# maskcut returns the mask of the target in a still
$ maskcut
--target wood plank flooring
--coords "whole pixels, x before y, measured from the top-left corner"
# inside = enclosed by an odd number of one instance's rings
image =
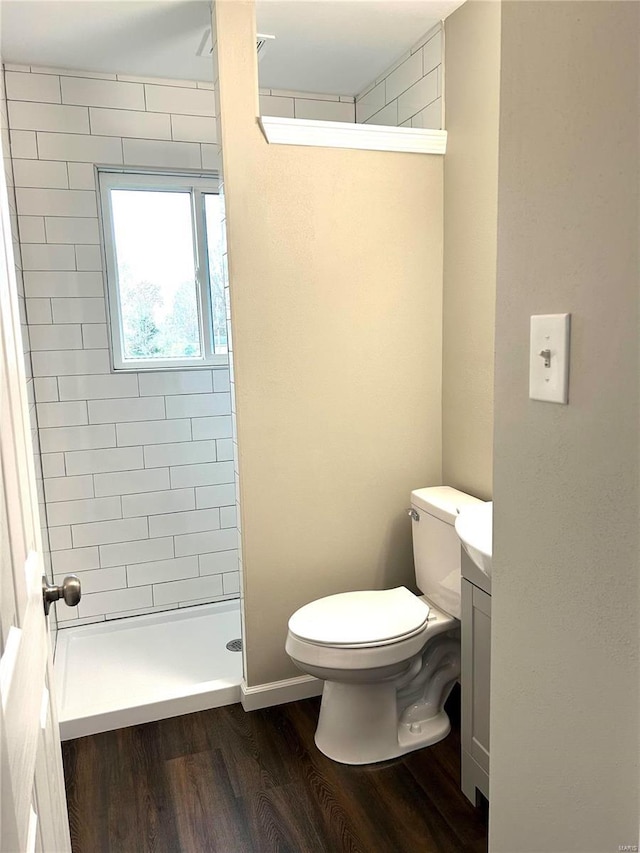
[[[487,850],[487,808],[472,808],[459,789],[458,691],[447,702],[454,727],[448,738],[434,746],[384,764],[358,768],[340,765],[324,757],[312,743],[320,700],[312,699],[249,713],[235,705],[79,739],[63,745],[65,773],[74,853],[277,853],[470,853]]]

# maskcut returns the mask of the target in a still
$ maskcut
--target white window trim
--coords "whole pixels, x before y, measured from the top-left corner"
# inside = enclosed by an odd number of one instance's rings
[[[205,176],[201,174],[131,171],[120,169],[98,169],[99,204],[105,261],[104,273],[112,368],[114,372],[143,372],[208,368],[229,365],[228,354],[214,354],[212,303],[207,254],[203,194],[218,194],[217,174]],[[169,190],[190,192],[192,200],[192,214],[195,227],[194,256],[201,350],[202,355],[198,358],[154,359],[131,360],[123,358],[122,314],[121,309],[110,189],[142,189],[158,191]]]

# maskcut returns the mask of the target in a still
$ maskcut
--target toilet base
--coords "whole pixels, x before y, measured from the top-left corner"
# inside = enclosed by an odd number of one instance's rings
[[[427,719],[414,721],[410,723],[399,721],[397,702],[397,684],[393,680],[385,682],[372,684],[349,684],[326,681],[324,687],[320,715],[315,737],[316,746],[326,756],[340,763],[355,765],[371,764],[395,758],[410,752],[433,744],[446,737],[450,730],[450,721],[445,711],[441,710]]]

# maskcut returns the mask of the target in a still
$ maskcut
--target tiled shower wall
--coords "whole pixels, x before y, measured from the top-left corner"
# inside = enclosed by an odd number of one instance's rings
[[[356,122],[380,125],[439,129],[443,128],[443,27],[439,24],[420,39],[413,47],[391,67],[378,76],[367,88],[356,97]]]
[[[211,84],[177,83],[7,66],[6,83],[26,304],[53,567],[56,579],[71,571],[80,573],[84,595],[78,608],[59,608],[60,623],[68,625],[238,596],[238,582],[228,369],[113,374],[110,370],[93,164],[215,170],[217,155]]]

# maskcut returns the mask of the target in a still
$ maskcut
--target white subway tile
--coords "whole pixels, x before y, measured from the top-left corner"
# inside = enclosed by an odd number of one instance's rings
[[[30,346],[32,351],[36,351],[70,349],[82,349],[82,342],[81,327],[78,325],[58,324],[60,325],[36,325],[30,327]]]
[[[195,509],[194,489],[174,489],[162,491],[128,495],[122,497],[123,517],[147,516],[170,513],[176,513]]]
[[[432,129],[442,129],[442,99],[438,98],[428,106],[412,117],[411,122],[412,127]]]
[[[442,63],[442,31],[438,31],[422,48],[423,68],[423,75],[425,75]]]
[[[169,473],[167,469],[145,469],[147,470],[122,471],[115,473],[96,474],[94,478],[96,496],[125,495],[168,490],[170,486]]]
[[[47,518],[49,526],[58,526],[66,524],[76,525],[92,522],[97,522],[122,518],[120,501],[120,497],[106,497],[108,498],[86,499],[56,502],[48,505],[47,510]],[[75,544],[75,527],[72,531]],[[87,544],[98,544],[97,542]]]
[[[128,398],[105,400],[95,400],[89,402],[89,423],[111,423],[150,420],[161,420],[165,418],[164,397],[132,397]]]
[[[102,261],[100,247],[96,245],[76,245],[75,249],[76,265],[78,270],[89,271],[102,271]]]
[[[14,129],[85,134],[89,134],[89,121],[87,108],[54,104],[20,102],[8,103],[10,127]]]
[[[322,101],[339,102],[341,99],[339,95],[313,92],[307,93],[301,92],[297,90],[281,89],[271,89],[271,94],[277,96],[297,98],[305,98],[318,101]],[[353,104],[353,99],[350,100]]]
[[[275,97],[274,96],[262,95],[259,99],[260,114],[264,116],[277,117],[283,117],[294,118],[294,102],[293,98]]]
[[[175,537],[175,557],[187,556],[209,552],[220,551],[225,551],[237,548],[237,531],[233,529],[207,531],[205,532],[188,534]]]
[[[215,574],[219,574],[238,571],[238,552],[236,548],[231,550],[203,554],[198,557],[199,563],[199,571],[201,576]]]
[[[65,463],[67,474],[71,475],[92,473],[97,474],[112,472],[119,472],[132,471],[143,467],[142,449],[138,447],[131,448],[120,448],[82,451],[74,451],[65,453]],[[96,494],[99,494],[98,489],[96,483]]]
[[[296,118],[311,120],[346,122],[355,122],[355,109],[353,103],[347,103],[296,98],[294,101],[294,110]]]
[[[417,82],[422,76],[422,57],[420,52],[410,55],[402,62],[389,74],[385,77],[386,89],[386,99],[387,103],[391,102]]]
[[[230,395],[226,393],[198,394],[165,397],[167,418],[194,417],[225,415],[230,414],[231,406]]]
[[[81,76],[86,78],[105,79],[116,79],[116,74],[82,70],[80,73],[77,69],[68,69],[43,66],[32,66],[31,67],[32,72],[44,74],[53,74],[59,76],[76,77]]]
[[[197,465],[178,466],[170,469],[171,488],[182,488],[196,486],[216,485],[224,483],[232,483],[234,479],[233,462],[220,462],[218,463],[208,463]]]
[[[54,477],[65,477],[65,468],[64,453],[54,453],[52,454],[41,454],[42,471],[45,478]]]
[[[33,376],[65,376],[95,373],[96,374],[108,374],[110,369],[108,350],[69,350],[65,351],[32,352]]]
[[[82,324],[82,331],[83,347],[86,349],[108,349],[108,343],[107,326],[102,322],[97,324]]]
[[[213,391],[211,371],[205,370],[193,370],[191,371],[172,371],[145,373],[139,375],[140,396],[170,395],[198,393],[205,393]]]
[[[12,72],[7,72],[5,76],[6,96],[8,100],[31,101],[51,103],[60,103],[61,99],[59,78],[55,76],[46,76],[39,74]]]
[[[87,405],[85,401],[77,401],[73,402],[63,402],[37,403],[38,426],[42,429],[48,427],[83,425],[88,423],[87,410]]]
[[[202,167],[204,170],[217,171],[221,171],[221,146],[212,144],[201,143]]]
[[[227,483],[227,484],[208,486],[196,488],[196,505],[198,509],[210,507],[223,507],[235,503],[236,497],[234,483]]]
[[[166,168],[185,168],[200,169],[202,166],[201,151],[198,143],[148,140],[144,139],[125,139],[123,141],[124,158],[126,163],[138,166],[146,166]]]
[[[16,188],[16,198],[18,213],[22,215],[29,215],[91,217],[97,217],[96,195],[93,191],[57,189],[46,189],[30,187]]]
[[[122,152],[122,140],[118,137],[110,137],[43,132],[37,131],[37,148],[39,155],[42,159],[57,160],[65,160],[74,162],[89,163],[114,164],[118,165],[123,163]]]
[[[213,576],[153,585],[153,597],[156,605],[171,603],[177,600],[184,601],[214,597],[223,594],[221,576]]]
[[[116,425],[117,439],[118,446],[123,446],[160,444],[176,442],[191,442],[191,425],[188,419],[180,420],[144,421],[129,423],[120,423]]]
[[[103,297],[104,290],[101,273],[88,272],[60,271],[56,272],[30,271],[24,274],[25,292],[28,297],[39,298],[52,296],[57,297]],[[61,318],[62,322],[68,322],[68,318]]]
[[[57,477],[44,480],[44,489],[47,502],[68,501],[78,500],[94,497],[93,480],[92,474],[72,477]]]
[[[104,567],[126,565],[163,560],[174,557],[173,540],[172,536],[161,539],[147,539],[100,546],[100,565]]]
[[[91,108],[89,111],[92,134],[98,135],[167,140],[172,139],[170,115],[131,110],[126,110]]]
[[[69,182],[70,189],[96,189],[95,170],[93,163],[67,163]]]
[[[105,592],[96,593],[83,596],[78,607],[78,611],[81,617],[87,617],[93,615],[128,611],[152,605],[153,601],[151,587],[137,587]]]
[[[120,375],[111,374],[102,376],[87,376],[63,377],[59,379],[60,400],[83,400],[133,397],[137,392],[137,376],[133,374],[126,374]]]
[[[198,576],[198,560],[196,556],[136,564],[127,567],[127,580],[130,587],[149,584],[169,582]]]
[[[10,147],[12,157],[19,158],[34,159],[38,159],[38,150],[36,140],[36,135],[34,131],[20,131],[16,130],[11,133]]]
[[[192,433],[194,441],[210,439],[225,438],[231,437],[232,433],[232,426],[231,417],[227,415],[214,417],[196,418],[192,419]]]
[[[23,270],[28,271],[38,270],[43,271],[54,271],[59,270],[76,271],[76,260],[74,247],[69,245],[51,244],[27,244],[22,247]]]
[[[171,131],[173,140],[191,142],[217,143],[216,121],[215,117],[203,116],[171,115]]]
[[[29,331],[32,331],[33,326],[39,324],[51,324],[53,321],[52,317],[51,300],[48,298],[26,298],[25,304],[28,322],[30,327]]]
[[[403,122],[423,109],[438,97],[438,69],[434,69],[428,75],[424,77],[398,98],[398,121]]]
[[[40,243],[45,242],[44,218],[39,216],[22,216],[18,218],[19,235],[21,244],[30,243]]]
[[[53,243],[72,244],[93,244],[98,245],[100,241],[98,219],[94,217],[66,217],[60,215],[45,218],[45,225],[47,242]]]
[[[232,461],[234,457],[233,450],[233,442],[231,438],[216,439],[216,449],[217,461]]]
[[[129,518],[112,521],[102,521],[84,524],[73,524],[72,529],[72,536],[74,547],[80,547],[92,545],[102,545],[132,541],[137,541],[147,536],[148,525],[146,518]],[[119,500],[116,498],[109,498],[105,500]]]
[[[60,574],[91,570],[99,567],[99,553],[97,547],[87,547],[87,548],[64,550],[59,551],[52,555],[53,572]]]
[[[105,324],[106,318],[104,297],[93,297],[85,298],[84,297],[56,298],[51,299],[53,322],[58,323],[67,322],[82,323],[92,323]]]
[[[398,126],[398,102],[395,100],[366,120],[366,123],[378,126]]]
[[[225,369],[223,370],[212,370],[214,391],[218,393],[230,392],[230,378],[229,369]]]
[[[160,86],[170,86],[184,88],[197,88],[197,83],[193,81],[178,80],[171,78],[148,77],[132,75],[117,74],[117,80],[142,83],[147,83]]]
[[[208,90],[192,89],[185,89],[173,87],[150,85],[145,85],[146,99],[146,109],[150,112],[156,112],[204,116],[213,116],[215,112],[215,101],[213,92]]]
[[[47,377],[45,378],[36,378],[34,381],[34,387],[35,399],[37,403],[55,402],[59,401],[58,392],[57,378],[53,377]]]
[[[76,77],[61,77],[62,102],[68,104],[74,104],[97,107],[104,107],[120,109],[145,110],[145,98],[142,84],[105,80],[99,80]]]
[[[226,573],[223,576],[223,591],[225,595],[227,595],[240,592],[240,579],[239,572]]]
[[[151,445],[144,447],[145,468],[174,466],[213,462],[217,461],[215,441],[196,441],[188,440],[180,443],[168,443]]]
[[[119,567],[103,568],[95,570],[86,570],[81,572],[80,576],[83,597],[95,593],[126,588],[126,570],[124,566]],[[54,575],[54,579],[56,583],[61,583],[64,578],[64,573]]]
[[[33,188],[68,188],[68,178],[66,164],[60,161],[13,159],[13,165],[15,186]],[[42,224],[42,220],[38,221]]]
[[[218,508],[212,509],[176,512],[151,516],[149,518],[149,538],[155,538],[165,535],[172,535],[176,536],[186,534],[217,530],[220,528],[220,516]]]
[[[42,451],[49,452],[98,449],[116,446],[114,425],[110,424],[95,426],[84,426],[62,427],[44,429],[40,426],[40,439]]]
[[[385,90],[385,81],[382,81],[371,89],[364,95],[356,101],[355,107],[356,113],[356,122],[361,123],[366,121],[375,113],[384,107],[386,103]]]
[[[237,526],[236,511],[236,506],[227,506],[220,508],[220,524],[221,528],[234,528]]]
[[[72,548],[71,529],[69,526],[62,526],[49,529],[49,543],[51,552],[63,550],[67,550]]]

